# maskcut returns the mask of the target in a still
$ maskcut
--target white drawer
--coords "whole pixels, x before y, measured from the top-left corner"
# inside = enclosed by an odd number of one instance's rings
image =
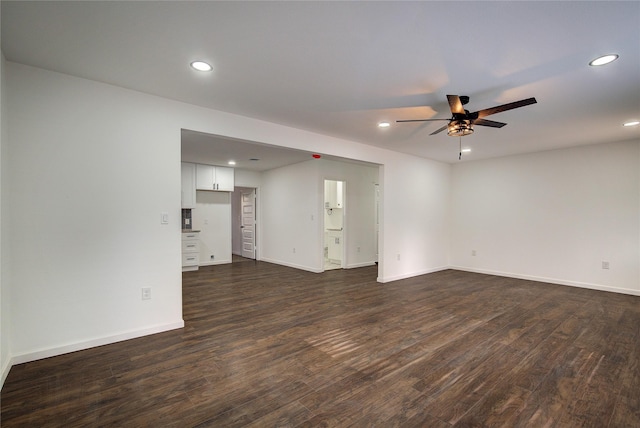
[[[188,253],[182,255],[182,266],[198,266],[199,264],[199,254],[197,253]]]
[[[197,240],[183,240],[182,243],[182,253],[191,253],[195,252],[195,253],[199,252],[199,241]]]
[[[182,239],[183,241],[186,240],[196,239],[196,241],[199,237],[199,233],[197,232],[184,232],[186,233],[182,233]]]

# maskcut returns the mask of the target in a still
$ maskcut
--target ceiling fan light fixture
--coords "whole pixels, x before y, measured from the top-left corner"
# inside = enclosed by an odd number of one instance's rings
[[[201,61],[194,61],[189,65],[194,69],[198,71],[205,72],[213,71],[212,70],[212,66],[209,64],[205,62]]]
[[[461,121],[455,121],[450,123],[447,128],[447,132],[448,136],[456,137],[460,137],[469,135],[473,133],[474,131],[472,124],[467,120],[463,120]]]
[[[619,56],[616,54],[608,54],[594,59],[590,62],[589,63],[590,66],[600,66],[608,64],[618,59]]]

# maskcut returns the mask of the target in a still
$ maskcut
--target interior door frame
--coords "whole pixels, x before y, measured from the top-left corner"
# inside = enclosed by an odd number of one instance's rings
[[[237,186],[234,189],[234,193],[236,193],[240,196],[236,200],[239,201],[240,206],[237,207],[237,214],[240,218],[238,220],[238,227],[232,227],[232,242],[234,239],[234,235],[239,237],[240,244],[239,255],[237,252],[232,254],[234,254],[242,256],[242,193],[248,191],[253,191],[254,193],[254,260],[259,260],[259,245],[258,247],[259,238],[258,234],[259,230],[259,190],[257,187]],[[233,241],[232,243],[232,252],[233,252]]]
[[[325,177],[322,181],[322,226],[321,230],[322,236],[321,242],[322,258],[322,270],[324,273],[324,258],[325,236],[326,231],[325,216],[325,201],[326,203],[325,195],[326,181],[342,182],[342,250],[340,268],[345,269],[347,265],[346,263],[347,245],[346,246],[347,238],[347,229],[346,225],[347,211],[347,200],[346,196],[347,192],[347,181],[343,179]]]

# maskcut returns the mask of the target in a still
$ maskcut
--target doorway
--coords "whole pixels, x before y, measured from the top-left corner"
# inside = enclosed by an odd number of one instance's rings
[[[340,269],[344,268],[345,263],[344,256],[344,251],[345,247],[344,242],[345,231],[344,224],[345,195],[346,185],[345,181],[329,180],[324,180],[324,270]]]
[[[234,261],[245,260],[255,260],[257,251],[256,233],[257,231],[257,215],[256,205],[257,193],[255,188],[236,187],[232,195],[232,251]]]

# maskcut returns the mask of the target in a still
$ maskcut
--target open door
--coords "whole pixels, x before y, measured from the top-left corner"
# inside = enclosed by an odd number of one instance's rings
[[[255,259],[256,257],[256,228],[255,189],[247,190],[249,189],[241,191],[241,226],[241,256],[246,258]]]

